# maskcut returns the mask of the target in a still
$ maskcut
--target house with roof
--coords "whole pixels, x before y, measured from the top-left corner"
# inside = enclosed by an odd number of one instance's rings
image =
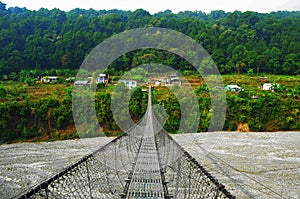
[[[137,85],[137,81],[133,80],[119,80],[119,83],[124,83],[127,88],[130,89],[135,88]]]
[[[240,90],[244,90],[242,88],[236,85],[227,85],[225,88],[226,91],[237,92],[242,91]]]
[[[97,83],[108,83],[109,79],[109,74],[99,74],[98,78],[97,79]]]
[[[175,75],[171,75],[170,77],[166,82],[166,86],[179,85],[180,87],[181,83],[181,82],[179,78]]]
[[[58,77],[56,76],[44,76],[46,77],[42,77],[41,80],[42,83],[57,83],[58,81]]]
[[[278,88],[280,85],[279,84],[265,83],[264,83],[262,87],[262,90],[267,90],[265,91],[269,90],[274,91],[274,88]]]
[[[77,80],[79,81],[75,81],[74,84],[76,86],[86,86],[90,85],[90,81],[86,80]]]

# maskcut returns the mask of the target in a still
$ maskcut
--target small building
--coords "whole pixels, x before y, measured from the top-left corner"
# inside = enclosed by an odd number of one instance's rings
[[[272,84],[270,83],[264,83],[262,89],[263,90],[272,90]]]
[[[179,78],[175,75],[171,75],[170,78],[171,83],[173,81],[179,81]]]
[[[74,85],[77,86],[86,86],[90,85],[90,82],[87,80],[77,80],[79,81],[75,81]]]
[[[237,92],[242,91],[240,90],[244,90],[242,88],[236,85],[227,85],[225,88],[226,91]]]
[[[67,82],[74,82],[75,81],[75,77],[69,77],[64,80]]]
[[[109,79],[109,74],[99,74],[97,81],[97,83],[108,83]]]
[[[180,86],[181,85],[181,81],[178,79],[172,79],[174,80],[170,81],[171,85],[179,85]]]
[[[42,83],[57,83],[58,81],[58,77],[56,76],[45,76],[47,77],[42,77],[41,80]]]
[[[148,79],[147,85],[150,86],[168,86],[179,85],[179,87],[182,83],[179,78],[175,75],[170,75],[169,77],[165,77],[153,78]]]
[[[173,85],[181,85],[181,82],[179,78],[175,75],[171,75],[170,78],[170,84]]]
[[[264,83],[262,87],[262,90],[269,90],[274,91],[274,88],[278,88],[280,85],[279,84],[265,83]]]
[[[119,83],[124,83],[127,88],[130,89],[135,88],[137,85],[137,81],[133,80],[119,80]]]
[[[155,84],[155,86],[160,86],[161,85],[161,81],[156,81]]]
[[[259,79],[261,81],[265,81],[269,78],[265,76],[264,76],[260,76]]]

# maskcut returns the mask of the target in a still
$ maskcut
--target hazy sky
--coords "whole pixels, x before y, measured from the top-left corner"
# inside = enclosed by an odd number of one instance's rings
[[[216,10],[235,11],[233,10],[247,11],[247,10],[266,13],[267,12],[282,10],[300,10],[300,0],[205,0],[157,0],[0,0],[0,1],[8,5],[6,7],[25,7],[31,10],[37,10],[42,7],[50,9],[57,8],[67,11],[71,10],[75,8],[82,8],[87,9],[92,8],[96,10],[108,9],[136,10],[134,9],[142,8],[150,12],[151,14],[169,9],[176,13],[180,11],[190,10],[191,11],[200,10],[208,13],[212,10]]]

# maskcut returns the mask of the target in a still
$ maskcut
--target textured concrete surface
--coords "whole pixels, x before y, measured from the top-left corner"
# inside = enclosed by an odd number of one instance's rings
[[[247,133],[224,132],[220,133],[182,134],[172,136],[194,157],[234,195],[238,198],[300,198],[300,132],[264,133]],[[78,160],[85,155],[109,142],[110,138],[95,138],[88,139],[35,143],[4,144],[0,146],[0,198],[8,198],[16,196],[21,192],[52,176],[64,168]]]

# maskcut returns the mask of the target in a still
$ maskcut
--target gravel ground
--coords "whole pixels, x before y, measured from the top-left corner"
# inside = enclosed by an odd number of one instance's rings
[[[195,158],[234,195],[238,198],[300,198],[300,132],[264,133],[247,133],[224,132],[220,133],[182,134],[172,136],[178,142]],[[86,139],[36,143],[31,143],[5,144],[0,145],[0,198],[9,198],[17,195],[21,192],[52,176],[66,167],[75,162],[85,155],[109,142],[112,139],[106,138],[94,138],[92,139]]]
[[[223,183],[230,192],[238,198],[300,198],[300,132],[268,133],[236,133],[232,132],[228,133],[222,132],[223,133],[203,134],[187,134],[175,135],[174,138],[194,157],[214,176],[222,183]]]
[[[51,142],[29,143],[6,144],[0,145],[0,198],[9,198],[14,197],[43,181],[48,178],[53,176],[81,158],[109,142],[112,139],[106,138],[87,138],[89,139],[72,140]]]

